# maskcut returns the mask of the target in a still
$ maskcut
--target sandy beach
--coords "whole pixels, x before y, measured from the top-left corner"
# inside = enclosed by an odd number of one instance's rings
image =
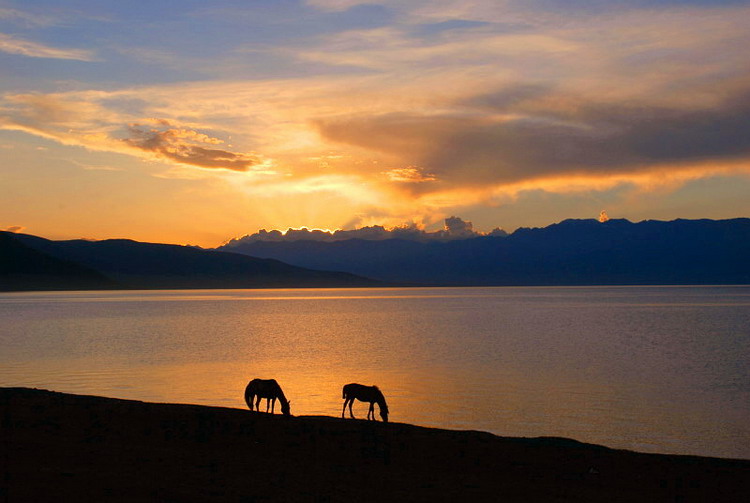
[[[559,438],[505,438],[482,432],[434,429],[405,424],[306,416],[288,418],[245,410],[191,405],[150,403],[19,388],[0,388],[0,501],[448,501],[750,501],[750,460],[741,460],[635,453]]]

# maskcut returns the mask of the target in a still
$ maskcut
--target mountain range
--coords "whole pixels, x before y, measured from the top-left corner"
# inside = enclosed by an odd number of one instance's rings
[[[273,242],[266,241],[232,242],[217,249],[259,257],[272,258],[303,267],[344,271],[389,282],[431,285],[566,285],[749,284],[750,279],[750,218],[724,220],[688,220],[631,222],[622,218],[605,221],[569,219],[543,228],[521,228],[507,236],[483,236],[445,242],[420,242],[398,239],[371,241],[360,239],[331,242],[303,241]]]
[[[348,239],[336,241],[293,240],[289,241],[235,240],[212,251],[177,245],[145,243],[122,239],[53,241],[29,235],[0,232],[0,290],[257,288],[415,286],[605,285],[704,284],[750,284],[750,218],[723,220],[626,221],[568,220],[542,228],[520,228],[508,236],[494,235],[444,241],[419,241],[404,239]]]
[[[121,239],[94,241],[83,240],[53,241],[29,235],[0,232],[0,290],[150,289],[260,288],[339,287],[355,287],[378,286],[378,282],[347,273],[312,270],[283,263],[277,260],[248,257],[240,254],[201,250],[193,247],[163,244],[145,243]]]

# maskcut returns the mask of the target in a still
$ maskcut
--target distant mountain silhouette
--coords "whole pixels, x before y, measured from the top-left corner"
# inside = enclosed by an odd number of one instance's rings
[[[315,242],[311,241],[234,243],[230,250],[258,257],[273,258],[304,267],[339,270],[392,282],[432,285],[597,285],[668,284],[749,284],[750,278],[750,218],[727,220],[690,220],[630,222],[626,220],[568,220],[542,228],[520,228],[507,237],[479,237],[457,241],[424,243],[394,239],[378,241],[355,239],[333,242]]]
[[[238,254],[203,250],[185,246],[145,243],[120,239],[97,241],[78,240],[64,241],[53,241],[25,234],[2,233],[0,248],[5,269],[0,270],[0,285],[0,289],[10,290],[57,289],[78,289],[102,288],[158,289],[213,288],[286,288],[309,287],[353,287],[376,286],[381,283],[344,272],[332,272],[312,270],[283,263],[277,260],[253,258]],[[47,275],[63,278],[55,284],[42,279]],[[91,283],[97,277],[101,284]]]
[[[60,259],[34,249],[15,239],[15,235],[7,232],[0,232],[0,291],[31,290],[66,290],[70,289],[83,290],[120,288],[119,284],[96,271],[69,261]]]
[[[386,284],[419,285],[573,285],[692,284],[750,284],[750,218],[724,220],[690,220],[630,222],[626,220],[568,220],[542,228],[520,228],[508,237],[487,236],[443,242],[424,242],[396,239],[373,241],[354,239],[331,242],[309,241],[235,243],[228,252],[173,245],[145,243],[122,239],[99,241],[53,241],[29,235],[0,232],[0,290],[243,288],[351,287],[382,286]]]

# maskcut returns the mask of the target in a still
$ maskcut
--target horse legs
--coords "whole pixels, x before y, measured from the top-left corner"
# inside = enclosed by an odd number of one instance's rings
[[[276,398],[272,398],[271,400],[270,398],[271,404],[271,411],[272,415],[274,413]]]
[[[368,420],[373,419],[374,419],[374,403],[372,402],[371,401],[369,406],[368,413],[368,417],[367,415]]]
[[[348,404],[349,405],[350,415],[352,418],[354,417],[351,411],[351,407],[354,400],[353,398],[347,397],[344,402],[342,412],[342,418],[344,418],[347,405]]]
[[[253,405],[255,397],[254,395],[249,395],[248,399],[246,400],[250,410],[253,411],[254,409]]]
[[[256,409],[259,413],[260,411],[260,407],[261,397],[258,395],[256,399]]]

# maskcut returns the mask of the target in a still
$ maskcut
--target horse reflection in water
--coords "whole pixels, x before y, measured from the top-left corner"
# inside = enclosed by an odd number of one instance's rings
[[[264,380],[255,378],[249,382],[245,390],[245,400],[251,411],[254,410],[254,399],[255,401],[255,410],[260,411],[259,405],[262,398],[266,398],[266,412],[268,412],[270,402],[271,413],[273,414],[276,400],[280,400],[281,410],[285,416],[290,416],[290,401],[287,400],[280,386],[275,379]]]
[[[348,403],[351,418],[354,418],[352,411],[352,404],[355,399],[365,402],[369,402],[368,419],[375,420],[374,408],[374,404],[377,403],[379,407],[381,417],[384,422],[388,422],[388,408],[383,394],[377,386],[367,386],[354,383],[343,386],[343,395],[344,403],[342,413],[342,418],[344,417],[345,411]]]

